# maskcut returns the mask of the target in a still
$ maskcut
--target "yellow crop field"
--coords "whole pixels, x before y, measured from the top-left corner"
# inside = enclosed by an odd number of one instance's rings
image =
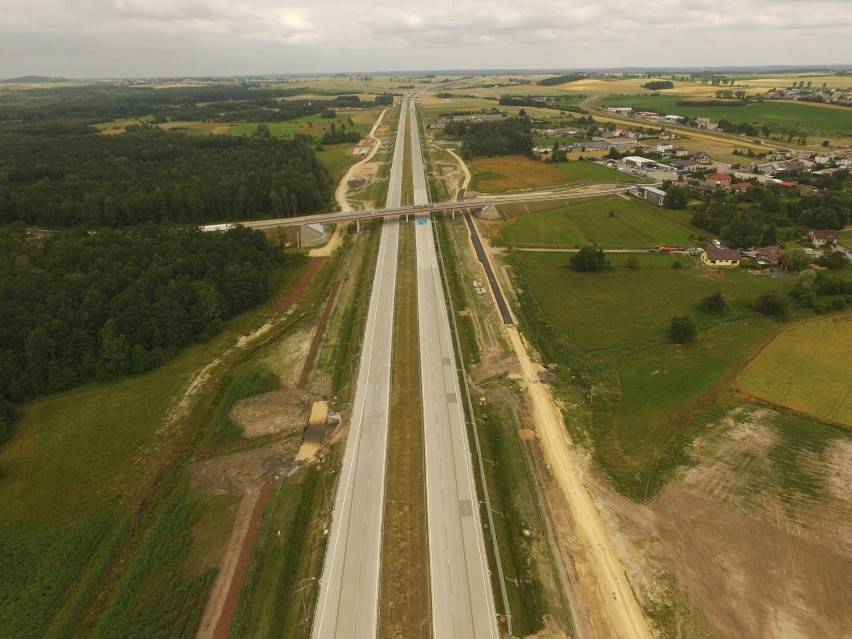
[[[496,193],[500,192],[559,185],[572,181],[571,177],[563,171],[548,164],[518,156],[502,156],[474,160],[472,166],[477,184],[475,190],[485,193]]]
[[[852,428],[852,385],[850,381],[850,363],[852,359],[852,316],[848,315],[830,317],[795,325],[779,333],[742,371],[736,383],[738,392],[815,418],[822,421]]]

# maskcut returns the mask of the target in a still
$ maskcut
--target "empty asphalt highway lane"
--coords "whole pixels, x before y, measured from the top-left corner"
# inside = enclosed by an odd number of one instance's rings
[[[420,333],[421,373],[424,419],[428,519],[434,639],[467,638],[473,639],[497,637],[496,618],[480,519],[455,358],[430,220],[419,217],[416,229],[417,254],[418,310]]]
[[[390,391],[394,309],[398,255],[399,217],[391,217],[384,221],[366,326],[352,413],[316,609],[312,633],[313,639],[371,639],[376,636],[381,549],[381,541]],[[402,109],[392,169],[387,206],[395,207],[400,205],[402,152],[406,118]]]
[[[416,223],[417,282],[426,474],[426,482],[432,601],[433,639],[477,639],[498,637],[495,610],[473,476],[455,357],[430,217],[419,216]],[[412,100],[408,105],[411,128],[414,205],[427,204],[428,196],[414,104]]]

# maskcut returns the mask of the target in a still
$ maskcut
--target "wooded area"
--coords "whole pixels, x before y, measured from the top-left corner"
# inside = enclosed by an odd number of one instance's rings
[[[786,195],[775,185],[756,185],[741,193],[730,194],[720,189],[712,192],[693,215],[692,224],[721,236],[726,245],[736,248],[770,245],[787,240],[797,240],[811,229],[841,229],[852,220],[852,194],[838,189],[849,176],[848,172],[839,171],[830,179],[836,190],[793,197]]]
[[[461,155],[467,159],[478,157],[489,157],[514,154],[529,155],[533,145],[532,129],[530,119],[526,117],[516,117],[490,121],[474,122],[468,120],[462,121],[450,121],[446,123],[444,130],[445,135],[462,140]]]
[[[322,210],[330,204],[333,188],[328,174],[306,141],[216,136],[194,138],[162,131],[143,130],[118,136],[0,134],[0,224],[22,221],[46,228],[85,226],[122,226],[155,222],[200,223],[304,214]]]
[[[0,395],[17,402],[45,393],[67,389],[91,379],[107,379],[153,369],[195,339],[204,339],[218,332],[223,321],[267,299],[271,272],[285,263],[281,248],[269,244],[261,232],[239,227],[224,233],[204,233],[192,228],[147,225],[129,231],[109,229],[88,232],[73,230],[36,236],[19,227],[0,229]]]

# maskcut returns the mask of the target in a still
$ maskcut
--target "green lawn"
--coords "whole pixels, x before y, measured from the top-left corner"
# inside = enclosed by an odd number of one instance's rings
[[[689,238],[707,232],[689,225],[690,213],[659,208],[636,199],[627,200],[617,196],[610,196],[516,218],[501,230],[501,238],[505,244],[512,245],[567,247],[594,245],[610,248],[644,248],[669,245],[682,246],[695,242]],[[585,162],[576,164],[595,166]]]
[[[737,313],[744,314],[757,295],[775,289],[784,295],[792,287],[793,278],[773,279],[767,275],[752,275],[741,269],[727,270],[721,278],[709,278],[694,267],[693,257],[661,254],[638,254],[639,268],[633,269],[624,266],[628,256],[623,254],[609,254],[614,270],[595,274],[575,273],[567,267],[571,255],[548,253],[518,253],[518,260],[530,290],[545,316],[561,334],[582,348],[590,350],[605,348],[665,333],[672,317],[679,314],[692,314],[702,326],[712,324],[716,319],[696,312],[695,306],[702,297],[720,290]],[[680,269],[671,268],[676,259],[685,265]]]
[[[608,168],[592,162],[584,161],[569,161],[571,162],[558,163],[551,165],[570,174],[578,180],[583,180],[591,182],[619,183],[648,183],[649,180],[630,175],[626,173]]]
[[[758,123],[765,122],[783,125],[791,125],[852,136],[852,109],[836,109],[798,102],[768,101],[736,107],[702,106],[678,106],[677,102],[690,99],[683,96],[669,95],[649,96],[625,95],[607,97],[601,101],[601,106],[631,106],[671,114],[683,115],[691,117],[708,117],[714,120],[724,119],[734,123]]]
[[[714,400],[725,384],[747,360],[749,353],[776,329],[778,324],[765,318],[752,317],[719,324],[701,332],[695,342],[687,345],[663,344],[628,355],[616,364],[620,393],[620,399],[609,414],[611,430],[599,443],[599,452],[617,483],[627,488],[637,473],[646,479],[648,473],[661,473],[668,470],[682,443],[678,441],[695,415]],[[652,482],[656,485],[660,477],[653,477]]]

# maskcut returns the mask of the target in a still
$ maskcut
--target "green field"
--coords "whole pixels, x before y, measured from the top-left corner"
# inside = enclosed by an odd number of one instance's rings
[[[516,218],[503,227],[499,237],[508,245],[568,247],[595,245],[610,248],[644,248],[669,245],[680,246],[695,242],[689,238],[706,232],[690,225],[688,213],[659,208],[636,199],[628,200],[615,196],[575,204]],[[595,165],[583,162],[570,164]]]
[[[597,164],[593,162],[583,161],[571,161],[567,162],[552,164],[557,168],[564,171],[578,180],[593,182],[616,183],[648,183],[649,180],[638,177]]]
[[[799,102],[765,101],[738,107],[703,106],[678,106],[678,102],[689,99],[682,96],[670,95],[625,95],[605,97],[601,102],[601,106],[631,106],[654,111],[691,117],[708,117],[714,120],[724,119],[734,123],[759,123],[764,122],[782,125],[790,125],[848,136],[852,135],[852,109],[831,108]]]
[[[700,333],[695,343],[684,346],[666,343],[631,354],[619,360],[615,367],[618,381],[617,401],[606,416],[610,429],[598,442],[598,452],[615,480],[621,487],[628,487],[637,473],[646,481],[649,474],[660,474],[650,479],[656,487],[661,483],[673,460],[679,459],[678,450],[692,434],[687,428],[695,416],[711,404],[747,358],[748,353],[777,328],[777,324],[767,319],[757,317],[718,324]]]
[[[530,290],[544,315],[557,331],[582,348],[589,350],[605,348],[664,334],[673,315],[692,313],[700,324],[707,325],[718,320],[699,314],[695,309],[696,303],[705,296],[720,290],[738,314],[749,314],[748,307],[757,296],[766,291],[775,290],[785,294],[792,287],[793,278],[773,279],[767,275],[752,275],[741,269],[728,270],[719,278],[706,277],[694,264],[694,258],[661,254],[639,254],[637,269],[626,268],[627,254],[612,254],[608,256],[614,267],[612,271],[594,274],[577,273],[568,269],[569,253],[531,253],[517,252],[517,259]],[[671,268],[676,259],[685,265],[680,269]]]

